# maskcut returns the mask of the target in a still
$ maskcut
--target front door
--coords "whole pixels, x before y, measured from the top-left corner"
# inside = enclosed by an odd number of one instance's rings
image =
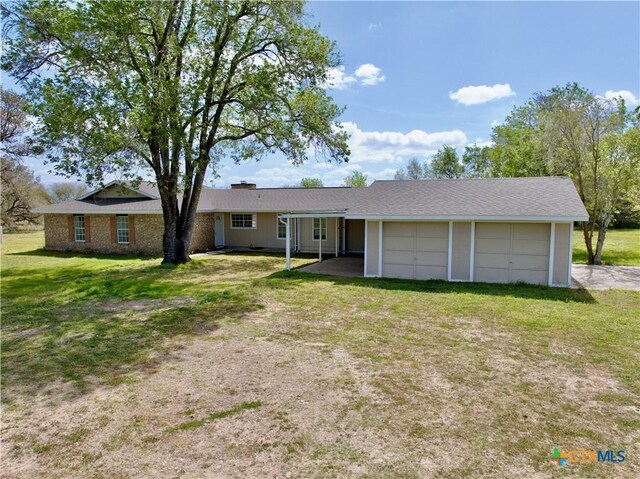
[[[346,251],[354,253],[364,253],[364,236],[365,220],[346,220],[345,225],[346,231],[343,231],[343,234],[346,234]]]
[[[224,217],[222,213],[217,213],[215,217],[214,233],[215,247],[218,248],[225,246],[224,235]]]

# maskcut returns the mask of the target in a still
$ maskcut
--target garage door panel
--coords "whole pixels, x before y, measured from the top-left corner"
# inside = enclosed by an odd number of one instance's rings
[[[510,224],[496,223],[476,223],[476,239],[503,239],[510,240],[511,236]]]
[[[444,267],[436,266],[428,266],[416,265],[415,270],[415,278],[421,280],[436,279],[447,280],[447,269],[446,264]]]
[[[392,278],[413,279],[414,277],[414,265],[403,265],[387,264],[385,263],[383,267],[383,276]]]
[[[476,253],[475,263],[476,267],[483,268],[509,268],[509,258],[508,254]]]
[[[525,224],[513,223],[513,239],[537,240],[548,241],[550,233],[550,225],[543,223],[538,224],[534,223],[523,223]]]
[[[416,223],[416,236],[420,238],[448,238],[448,223]]]
[[[448,238],[422,238],[418,237],[416,240],[416,251],[431,252],[448,252]]]
[[[514,239],[512,245],[512,254],[520,254],[547,255],[549,250],[549,243],[548,238],[546,241],[540,240],[532,240]]]
[[[390,237],[394,236],[399,237],[409,237],[413,238],[415,235],[415,223],[395,222],[385,222],[383,227],[384,231],[384,236],[388,236]]]
[[[414,253],[411,251],[384,251],[384,264],[395,264],[414,265]]]
[[[404,251],[408,250],[413,251],[415,239],[412,237],[386,236],[383,232],[383,249],[386,250]]]
[[[535,270],[546,271],[548,267],[548,257],[539,255],[514,255],[511,259],[511,265],[512,269],[518,269]]]
[[[388,277],[426,279],[446,279],[447,275],[448,249],[448,222],[433,223],[425,222],[385,222],[383,228],[383,275]]]
[[[508,254],[510,246],[510,241],[506,239],[492,239],[484,238],[482,239],[476,239],[475,244],[475,249],[477,252],[484,253]]]
[[[523,281],[536,284],[546,284],[548,263],[550,226],[546,224],[490,223],[477,222],[475,229],[475,266],[474,281],[504,283]],[[449,232],[448,223],[435,223],[385,222],[383,229],[383,276],[398,278],[439,279],[447,279]],[[452,254],[459,250],[466,251],[469,246],[463,241],[456,241],[455,233],[452,243]],[[455,276],[452,264],[452,277],[458,279],[467,277],[464,271]],[[461,232],[460,240],[464,239]]]
[[[502,283],[522,281],[537,284],[546,284],[548,264],[550,224],[541,223],[476,223],[475,270],[474,277],[475,281],[498,282]]]
[[[511,271],[511,282],[524,282],[534,284],[547,284],[547,275],[546,271],[539,271],[525,270],[515,269]]]
[[[509,269],[494,268],[476,267],[475,272],[474,280],[479,282],[502,283],[509,283]]]
[[[448,260],[448,252],[417,252],[415,256],[416,258],[416,265],[440,266],[444,266],[446,268]]]

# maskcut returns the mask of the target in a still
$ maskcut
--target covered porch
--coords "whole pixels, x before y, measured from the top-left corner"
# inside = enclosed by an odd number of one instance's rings
[[[322,264],[327,256],[336,258],[343,255],[353,253],[364,254],[364,220],[349,220],[345,219],[346,211],[342,210],[333,210],[331,211],[324,211],[285,213],[278,214],[278,221],[285,231],[285,266],[286,270],[291,270],[291,252],[313,252],[318,255],[318,265]],[[361,276],[363,269],[363,265],[360,271]]]
[[[362,277],[364,268],[364,256],[341,256],[327,259],[325,261],[314,263],[299,269],[299,271],[317,274],[323,274],[346,277]]]

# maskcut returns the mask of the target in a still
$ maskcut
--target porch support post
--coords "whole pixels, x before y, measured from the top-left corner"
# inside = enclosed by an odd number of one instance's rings
[[[381,220],[379,221],[378,242],[378,272],[377,276],[382,278],[382,273],[383,267],[382,269],[383,253],[383,221]]]
[[[339,247],[338,245],[339,241],[339,218],[335,216],[335,257],[338,257]]]
[[[473,220],[471,223],[470,241],[471,239],[470,246],[470,262],[469,281],[474,282],[475,258],[475,228],[476,224]]]
[[[550,239],[549,252],[548,275],[548,286],[552,286],[553,284],[554,255],[555,253],[555,223],[552,222],[550,225]]]
[[[287,217],[286,222],[286,269],[289,271],[291,268],[291,257],[290,259],[291,253],[291,224],[290,226],[291,219]]]
[[[321,216],[319,219],[319,240],[318,244],[319,250],[319,262],[322,262],[322,233],[323,219]]]
[[[449,220],[448,227],[448,247],[447,270],[447,281],[451,281],[452,277],[451,278],[452,266],[452,248],[453,222]]]
[[[344,255],[346,252],[346,219],[344,216],[342,219],[342,251]]]
[[[368,221],[369,220],[365,219],[364,250],[364,275],[366,278],[367,274],[367,270],[368,252]]]

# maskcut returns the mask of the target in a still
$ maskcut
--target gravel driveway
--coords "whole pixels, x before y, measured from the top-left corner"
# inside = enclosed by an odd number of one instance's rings
[[[574,264],[572,267],[572,288],[578,288],[583,287],[589,289],[620,289],[640,291],[640,267],[630,266],[579,265]]]

